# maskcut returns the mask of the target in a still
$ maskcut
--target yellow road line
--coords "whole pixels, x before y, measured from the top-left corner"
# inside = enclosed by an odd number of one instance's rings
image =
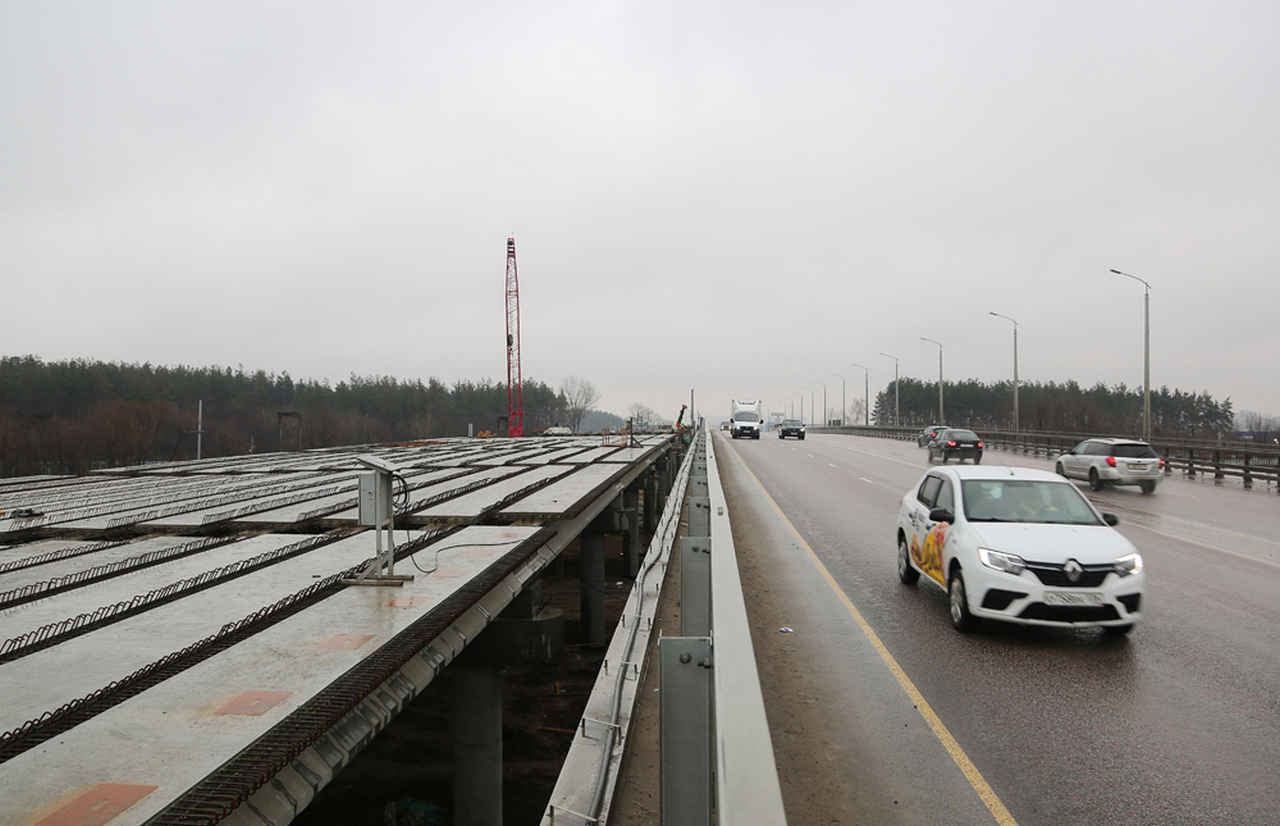
[[[1016,821],[974,764],[845,592],[773,498],[735,450],[733,454],[743,469],[755,482],[781,518],[793,532],[813,564],[845,607],[851,617],[863,632],[937,738],[1000,826],[1016,826]]]

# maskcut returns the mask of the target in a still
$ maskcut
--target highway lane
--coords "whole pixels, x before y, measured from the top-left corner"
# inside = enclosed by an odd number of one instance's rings
[[[791,614],[808,617],[829,601],[819,582],[796,572],[810,563],[802,553],[760,540],[773,508],[758,485],[772,497],[927,701],[992,790],[1020,823],[1119,822],[1132,823],[1277,822],[1280,790],[1274,767],[1280,764],[1280,598],[1280,571],[1275,540],[1280,537],[1280,496],[1172,479],[1151,498],[1129,490],[1104,491],[1094,499],[1121,517],[1120,530],[1143,551],[1149,572],[1145,619],[1128,639],[1104,638],[1099,632],[990,626],[965,637],[948,625],[944,593],[927,585],[907,589],[895,580],[893,530],[898,503],[927,467],[923,452],[906,442],[810,434],[804,442],[717,440],[743,568],[765,561],[787,573],[755,572],[760,599],[747,598],[762,616],[753,618],[761,669],[781,773],[788,775],[789,755],[803,761],[803,744],[784,730],[799,727],[822,748],[858,756],[827,782],[844,782],[852,790],[833,798],[827,810],[791,790],[787,807],[810,805],[810,815],[870,822],[990,822],[991,814],[973,815],[974,791],[962,795],[932,755],[916,770],[884,774],[883,765],[920,764],[919,741],[910,740],[913,758],[905,759],[902,745],[880,732],[855,748],[837,741],[864,735],[847,720],[858,708],[883,710],[885,685],[873,666],[812,668],[823,651],[834,664],[858,634],[851,619],[829,613],[785,644],[764,635]],[[807,697],[842,698],[818,720],[786,695],[799,681]],[[915,793],[905,810],[868,817],[859,807],[890,805],[880,797],[906,785]],[[1045,462],[991,452],[984,462],[1045,466]],[[954,817],[938,814],[954,802]]]

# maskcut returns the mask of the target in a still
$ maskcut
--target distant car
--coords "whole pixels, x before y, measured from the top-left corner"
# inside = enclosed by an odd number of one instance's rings
[[[1163,475],[1164,461],[1148,443],[1138,440],[1114,438],[1097,438],[1084,440],[1071,450],[1059,456],[1054,466],[1059,476],[1088,480],[1091,490],[1098,491],[1108,485],[1137,485],[1144,494],[1154,493]]]
[[[931,425],[923,430],[917,437],[917,443],[919,447],[925,447],[935,438],[940,430],[945,429],[946,425]]]
[[[778,427],[778,436],[780,439],[788,437],[794,437],[800,440],[805,440],[805,426],[799,419],[784,419]]]
[[[731,423],[729,420],[725,420],[720,424],[720,429],[724,431],[729,431],[731,428]]]
[[[731,437],[735,439],[740,438],[750,438],[759,439],[761,431],[761,417],[757,413],[750,411],[738,411],[733,417],[731,431]]]
[[[1142,557],[1126,538],[1111,528],[1118,522],[1114,515],[1098,512],[1073,484],[1045,471],[1010,467],[958,468],[933,468],[902,498],[897,523],[897,569],[901,583],[913,586],[923,574],[948,592],[951,623],[962,632],[973,628],[980,617],[1031,625],[1067,627],[1100,626],[1110,634],[1126,634],[1140,618],[1145,584]]]
[[[572,429],[562,426],[554,426],[546,428],[543,432],[543,435],[573,435]]]
[[[952,428],[946,428],[938,431],[932,441],[927,444],[928,460],[932,462],[939,457],[944,465],[952,458],[962,460],[968,458],[978,465],[981,461],[984,449],[984,442],[971,430]]]

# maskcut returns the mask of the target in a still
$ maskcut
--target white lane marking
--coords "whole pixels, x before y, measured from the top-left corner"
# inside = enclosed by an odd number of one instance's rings
[[[864,477],[859,477],[861,480],[869,484],[875,484],[874,480]]]
[[[849,448],[851,451],[876,458],[895,463],[918,470],[922,467],[919,464],[908,462],[876,453]]]
[[[1246,561],[1258,563],[1267,566],[1280,569],[1280,563],[1231,550],[1206,544],[1201,542],[1172,534],[1134,522],[1127,522],[1125,527],[1132,527],[1147,531],[1177,541],[1204,549],[1235,557]]]
[[[835,464],[829,463],[828,464],[829,467],[834,469],[838,467]]]
[[[814,454],[810,454],[812,453],[806,455],[808,455],[808,458],[815,458]]]

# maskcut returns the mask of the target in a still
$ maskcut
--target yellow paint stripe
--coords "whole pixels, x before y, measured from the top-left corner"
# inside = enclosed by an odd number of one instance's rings
[[[947,728],[827,568],[738,453],[734,450],[734,456],[743,469],[755,482],[781,518],[790,528],[816,568],[845,607],[851,617],[863,632],[895,678],[911,700],[931,730],[996,820],[1002,826],[1016,826],[1015,819]]]

